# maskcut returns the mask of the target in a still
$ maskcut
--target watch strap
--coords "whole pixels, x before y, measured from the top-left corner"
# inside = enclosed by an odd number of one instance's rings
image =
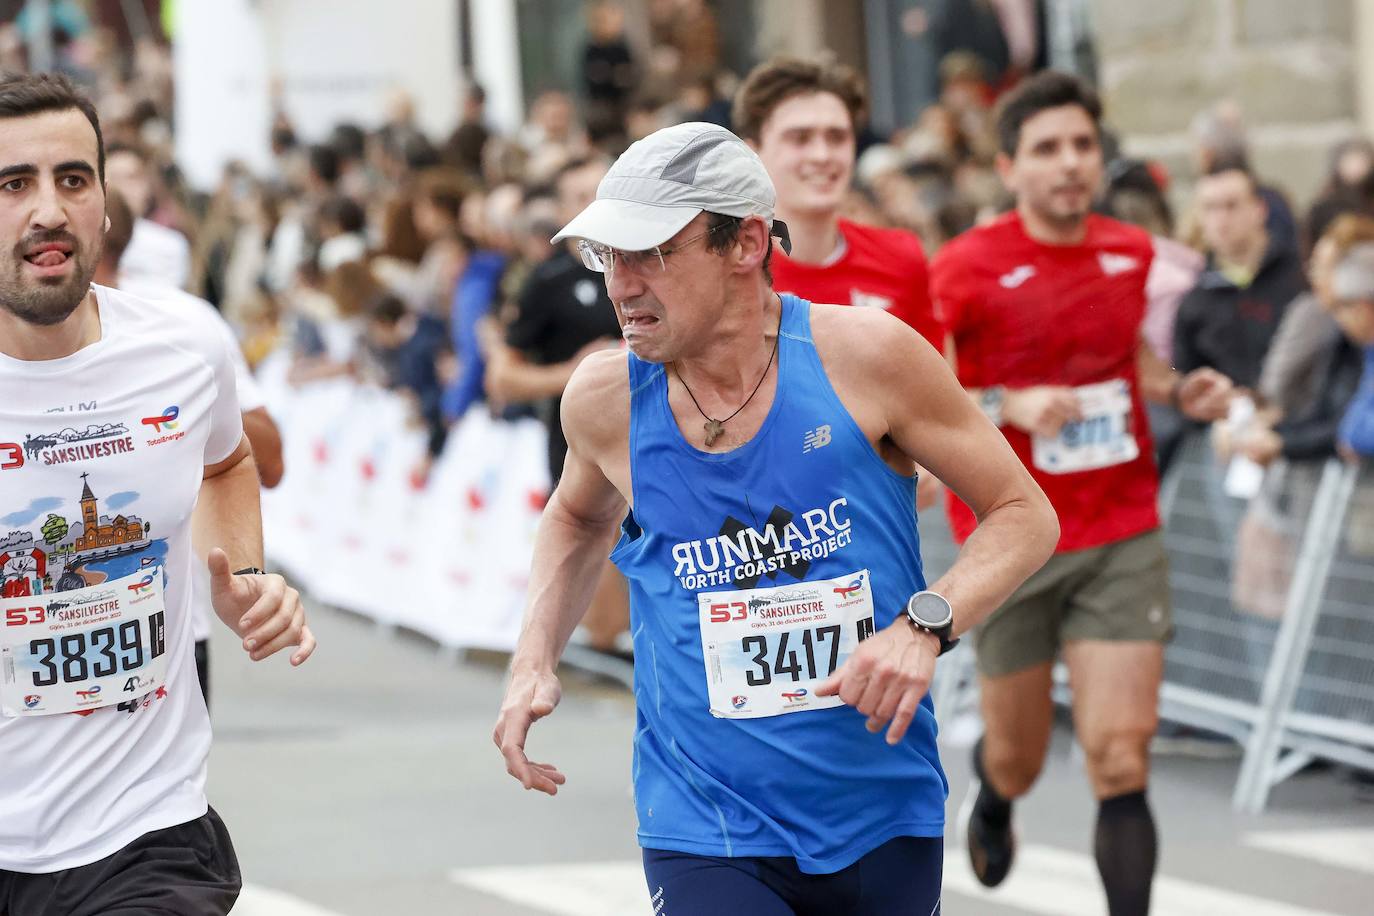
[[[232,575],[261,575],[265,574],[263,570],[259,568],[250,566],[234,571]]]

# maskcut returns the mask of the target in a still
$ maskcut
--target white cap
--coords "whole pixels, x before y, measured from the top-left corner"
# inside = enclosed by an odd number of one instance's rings
[[[619,250],[640,251],[663,244],[704,210],[736,217],[759,216],[772,226],[776,201],[774,186],[760,158],[738,136],[716,124],[689,122],[660,130],[633,144],[620,156],[599,184],[595,200],[551,239],[583,238]],[[784,235],[786,230],[779,221],[773,235]]]

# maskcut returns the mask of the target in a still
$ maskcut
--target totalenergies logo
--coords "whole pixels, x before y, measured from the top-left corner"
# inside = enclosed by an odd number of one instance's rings
[[[101,693],[102,689],[98,684],[87,689],[75,691],[76,696],[84,700],[89,700]]]
[[[860,577],[843,586],[836,587],[832,590],[839,596],[841,600],[847,600],[863,589],[863,579]]]
[[[145,417],[140,421],[145,425],[152,426],[155,432],[160,433],[173,430],[178,428],[177,420],[179,416],[179,407],[174,405],[165,408],[161,416]]]
[[[138,581],[127,586],[130,591],[134,593],[135,597],[143,597],[151,591],[154,581],[154,574],[148,574]]]
[[[804,688],[799,688],[793,691],[782,692],[781,696],[790,702],[798,702],[804,699],[808,695],[808,691]]]

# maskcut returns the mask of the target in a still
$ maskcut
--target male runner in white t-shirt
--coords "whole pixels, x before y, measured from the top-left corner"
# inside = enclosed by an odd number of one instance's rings
[[[205,520],[213,607],[257,661],[293,645],[292,664],[304,663],[315,647],[297,595],[279,576],[263,575],[257,475],[242,428],[227,348],[212,325],[169,307],[89,284],[100,255],[105,218],[102,143],[95,108],[62,77],[39,75],[0,78],[0,758],[7,778],[0,787],[0,912],[117,916],[228,913],[241,882],[231,841],[203,794],[210,723],[194,687],[190,605],[192,508]]]

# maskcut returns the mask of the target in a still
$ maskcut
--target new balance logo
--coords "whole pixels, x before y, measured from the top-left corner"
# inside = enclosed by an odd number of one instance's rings
[[[998,279],[1001,286],[1007,289],[1013,289],[1017,288],[1036,274],[1035,268],[1030,265],[1020,265]]]
[[[805,434],[803,453],[808,453],[813,450],[821,448],[830,444],[832,440],[830,425],[822,425],[813,430],[809,431]]]
[[[1139,266],[1139,261],[1135,258],[1130,256],[1101,252],[1098,257],[1100,266],[1106,275],[1113,276],[1133,270]]]

